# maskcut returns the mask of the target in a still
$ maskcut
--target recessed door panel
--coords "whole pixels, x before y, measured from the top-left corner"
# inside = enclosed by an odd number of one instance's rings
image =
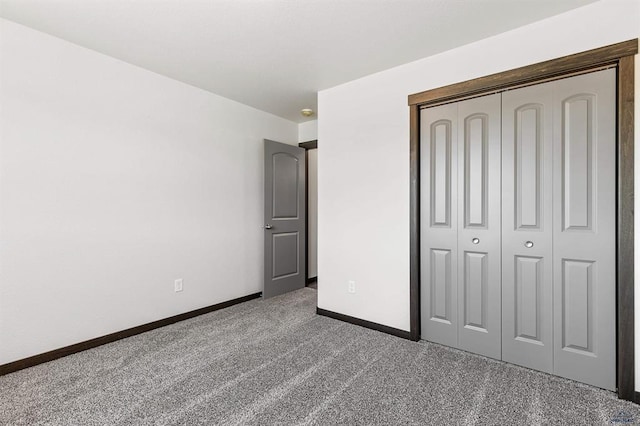
[[[560,302],[562,315],[560,319],[562,323],[562,350],[577,351],[593,355],[593,326],[594,322],[593,297],[593,276],[594,262],[590,261],[562,259],[562,280],[561,284],[562,298]]]
[[[563,191],[562,195],[563,225],[564,230],[572,230],[587,231],[591,230],[593,217],[594,189],[593,183],[594,175],[595,159],[593,151],[594,147],[595,125],[594,119],[597,115],[595,109],[595,94],[578,94],[562,101],[561,141],[562,147],[562,154],[561,171]]]
[[[431,249],[430,263],[431,271],[429,279],[429,288],[431,300],[431,319],[437,321],[443,322],[447,324],[451,324],[452,303],[451,296],[452,291],[451,250]]]
[[[279,255],[273,257],[272,279],[279,279],[293,275],[298,274],[299,270],[298,256],[299,248],[299,232],[287,232],[283,233],[274,233],[272,238],[273,252]]]
[[[542,213],[541,191],[543,172],[542,144],[544,140],[543,134],[543,104],[528,104],[517,108],[515,112],[515,174],[514,178],[516,182],[515,188],[516,196],[516,229],[540,229]]]
[[[501,213],[500,209],[501,203],[501,95],[497,94],[460,102],[458,106],[458,154],[460,207],[458,234],[458,306],[460,319],[458,326],[459,348],[498,359],[501,357]]]
[[[431,138],[430,148],[431,152],[430,164],[429,164],[431,175],[430,195],[431,199],[431,226],[446,227],[451,227],[451,165],[452,133],[452,124],[451,120],[442,119],[437,121],[430,126]]]
[[[554,183],[554,373],[569,378],[611,390],[615,390],[615,335],[615,251],[615,208],[616,134],[615,113],[616,109],[615,70],[610,69],[554,82],[554,139],[560,143],[555,144],[554,165],[558,178]]]
[[[488,253],[464,252],[464,291],[463,295],[464,313],[464,327],[470,329],[481,332],[487,332],[488,300]]]
[[[272,218],[277,220],[288,219],[297,219],[299,202],[298,203],[299,169],[298,160],[294,155],[287,153],[277,153],[272,156],[273,166],[273,190],[272,194],[273,198],[272,208],[273,208]]]
[[[541,344],[542,301],[541,299],[543,282],[542,278],[543,264],[543,258],[533,257],[515,256],[515,300],[513,301],[515,313],[515,339],[528,341],[535,344]]]
[[[477,113],[464,118],[464,208],[465,227],[482,228],[486,226],[487,204],[488,164],[488,139],[489,135],[488,124],[488,115],[484,113]]]
[[[503,318],[502,341],[502,358],[506,361],[546,372],[553,372],[553,341],[552,337],[553,317],[552,305],[553,291],[552,222],[553,166],[552,87],[547,83],[514,90],[503,93],[502,102],[502,312]]]
[[[420,143],[421,185],[421,338],[457,348],[458,333],[457,328],[458,321],[457,218],[458,196],[457,179],[457,104],[451,104],[422,110],[421,115],[421,139]]]

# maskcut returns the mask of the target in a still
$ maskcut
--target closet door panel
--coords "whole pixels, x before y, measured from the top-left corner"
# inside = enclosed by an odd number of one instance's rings
[[[502,311],[503,318],[502,339],[502,358],[506,361],[549,373],[553,372],[553,305],[553,258],[552,254],[553,232],[553,148],[552,107],[553,103],[552,82],[510,91],[503,93],[502,116]]]
[[[460,102],[458,106],[458,213],[458,344],[461,349],[498,359],[501,359],[501,270],[500,238],[501,174],[501,132],[500,125],[501,95],[497,94]]]
[[[421,335],[423,339],[454,347],[458,345],[458,281],[457,220],[458,215],[457,118],[457,104],[451,104],[422,110],[421,115],[420,168],[421,198]]]
[[[615,70],[611,69],[557,81],[554,85],[554,234],[554,374],[611,390],[615,390],[615,337],[616,333],[615,322],[615,223],[616,123]]]

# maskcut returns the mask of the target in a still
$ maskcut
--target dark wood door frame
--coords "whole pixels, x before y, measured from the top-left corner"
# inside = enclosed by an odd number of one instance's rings
[[[634,73],[634,57],[638,52],[638,39],[627,41],[471,80],[410,95],[408,99],[410,110],[410,335],[413,340],[420,340],[420,163],[420,109],[427,107],[452,102],[562,78],[607,67],[615,67],[617,71],[617,202],[616,249],[617,331],[617,385],[619,398],[640,403],[635,391],[634,314]]]
[[[298,146],[305,149],[305,209],[307,209],[307,213],[305,221],[305,233],[307,240],[307,244],[305,247],[305,272],[306,270],[308,275],[309,256],[308,249],[309,220],[308,209],[308,178],[309,150],[317,149],[317,140],[313,140],[305,142],[299,143]],[[307,285],[309,285],[317,281],[317,276],[311,278],[305,277]]]

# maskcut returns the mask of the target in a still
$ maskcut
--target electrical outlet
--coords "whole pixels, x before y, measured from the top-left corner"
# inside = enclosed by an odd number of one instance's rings
[[[348,293],[354,294],[355,292],[356,294],[356,285],[355,281],[351,280],[349,280],[348,283]]]
[[[175,292],[179,292],[183,291],[183,279],[176,279],[174,282],[174,290]]]

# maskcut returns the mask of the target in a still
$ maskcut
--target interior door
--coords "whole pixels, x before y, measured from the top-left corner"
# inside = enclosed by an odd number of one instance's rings
[[[615,267],[616,175],[616,73],[614,68],[557,81],[554,86],[554,171],[556,175],[554,182],[554,370],[555,374],[611,390],[615,389],[615,371],[616,337],[615,318],[616,272]]]
[[[458,171],[457,104],[454,103],[421,110],[421,168],[421,200],[421,269],[422,273],[421,286],[421,337],[426,340],[458,348],[458,252],[457,248],[458,212],[458,194],[457,177]]]
[[[305,258],[306,237],[305,232],[305,149],[265,139],[265,176],[264,247],[265,257],[263,298],[271,297],[304,287],[306,283]]]
[[[553,90],[554,82],[504,92],[502,96],[502,256],[502,313],[503,317],[502,360],[550,373],[553,371],[553,246]]]
[[[501,94],[496,94],[459,102],[458,107],[458,283],[458,342],[461,349],[498,359],[501,359],[501,112]]]

